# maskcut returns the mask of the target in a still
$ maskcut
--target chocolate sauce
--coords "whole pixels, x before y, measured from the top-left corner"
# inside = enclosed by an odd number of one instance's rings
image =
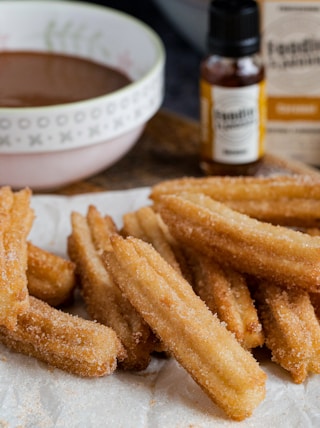
[[[108,94],[129,84],[131,79],[118,70],[80,57],[51,53],[45,53],[14,51],[0,53],[0,107],[33,107],[54,105],[80,101]]]

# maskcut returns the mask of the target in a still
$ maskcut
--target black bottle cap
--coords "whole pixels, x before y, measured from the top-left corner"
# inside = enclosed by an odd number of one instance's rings
[[[208,41],[208,46],[210,54],[215,54],[227,57],[239,57],[251,55],[258,52],[260,48],[260,24],[259,7],[256,1],[252,0],[212,0],[210,6],[209,30]]]

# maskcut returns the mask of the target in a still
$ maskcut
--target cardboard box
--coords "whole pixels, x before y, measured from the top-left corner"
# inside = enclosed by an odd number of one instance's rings
[[[320,0],[308,1],[296,1],[260,0],[262,37],[262,51],[266,67],[268,106],[267,134],[266,143],[267,150],[279,155],[303,161],[312,165],[320,166]]]

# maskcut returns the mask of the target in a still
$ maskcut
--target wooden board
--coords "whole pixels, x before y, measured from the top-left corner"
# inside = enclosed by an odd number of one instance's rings
[[[137,143],[126,156],[112,167],[87,179],[57,190],[51,193],[57,194],[70,195],[111,190],[120,190],[153,185],[162,180],[176,178],[184,176],[203,176],[199,166],[199,138],[200,134],[199,123],[188,118],[176,115],[169,111],[160,110],[149,122],[143,134]],[[265,158],[258,175],[286,174],[308,174],[320,176],[318,170],[302,163],[280,158],[269,153]]]

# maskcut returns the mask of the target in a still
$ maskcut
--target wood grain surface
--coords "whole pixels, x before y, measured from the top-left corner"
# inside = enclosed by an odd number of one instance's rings
[[[199,123],[186,117],[177,115],[169,111],[160,110],[148,123],[142,135],[136,144],[127,155],[111,167],[87,179],[56,190],[49,193],[65,195],[70,195],[111,190],[120,190],[153,185],[164,179],[171,179],[186,176],[203,176],[199,166],[199,138],[200,134]],[[280,158],[268,153],[257,175],[290,174],[300,174],[319,175],[319,171],[302,163]]]

